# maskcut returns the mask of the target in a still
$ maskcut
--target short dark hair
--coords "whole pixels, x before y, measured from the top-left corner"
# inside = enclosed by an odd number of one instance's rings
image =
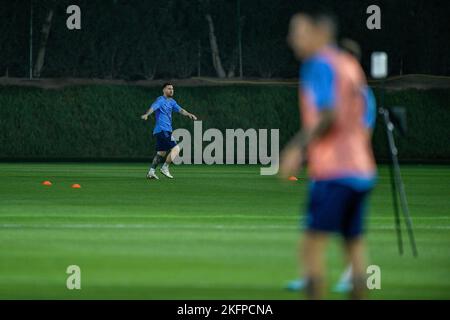
[[[165,89],[167,86],[172,85],[172,86],[174,85],[170,82],[166,82],[162,85],[162,89]]]
[[[338,35],[338,20],[336,16],[333,11],[329,8],[318,4],[313,4],[303,9],[302,13],[306,14],[310,18],[313,23],[318,26],[322,26],[328,29],[332,36],[332,37],[336,38]]]

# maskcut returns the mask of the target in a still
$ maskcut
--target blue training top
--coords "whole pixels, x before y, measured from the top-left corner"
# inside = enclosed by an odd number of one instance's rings
[[[314,100],[314,105],[318,108],[318,112],[327,109],[333,109],[335,106],[334,100],[336,95],[335,90],[335,74],[331,64],[319,54],[305,61],[300,70],[300,80],[304,87],[306,87],[312,95]],[[375,123],[376,113],[376,103],[374,95],[370,87],[366,86],[362,89],[362,94],[366,103],[365,104],[364,122],[367,128],[373,129]]]
[[[162,131],[167,131],[172,132],[172,111],[179,112],[183,109],[179,106],[173,98],[167,98],[164,96],[159,96],[151,106],[155,113],[156,123],[153,131],[153,135],[154,135]]]
[[[300,81],[304,87],[308,89],[314,100],[314,104],[319,111],[335,108],[335,99],[336,95],[335,90],[335,73],[331,64],[322,56],[319,54],[304,62],[300,70]],[[362,120],[367,128],[373,129],[376,118],[376,101],[373,93],[369,86],[365,86],[362,90],[361,94],[363,95],[365,102],[365,111]],[[371,177],[349,176],[336,179],[331,180],[333,181],[348,186],[356,190],[361,191],[372,188],[376,180],[376,176]]]

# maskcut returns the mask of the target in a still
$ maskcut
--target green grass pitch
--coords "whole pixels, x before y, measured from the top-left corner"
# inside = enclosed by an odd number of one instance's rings
[[[299,214],[304,209],[307,184],[303,177],[297,182],[281,182],[276,177],[260,176],[258,166],[171,166],[175,180],[146,181],[147,164],[5,164],[0,165],[0,298],[75,299],[297,299],[305,296],[282,290],[287,281],[297,276],[296,249],[298,236]],[[381,166],[378,186],[371,197],[368,224],[369,262],[381,267],[381,290],[371,290],[371,299],[450,299],[450,166],[403,166],[402,171],[414,225],[419,257],[413,258],[404,228],[405,255],[400,257],[397,249],[387,168]],[[329,288],[336,280],[344,267],[338,238],[334,238],[327,250]],[[77,264],[81,269],[81,290],[67,290],[66,285],[66,267]],[[329,299],[343,299],[347,296],[329,292]],[[53,186],[47,187],[40,185],[43,180],[52,180]],[[82,189],[70,189],[72,183],[81,183]]]

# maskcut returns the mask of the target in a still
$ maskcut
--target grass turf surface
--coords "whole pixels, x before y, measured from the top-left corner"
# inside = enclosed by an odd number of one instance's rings
[[[296,299],[304,296],[282,290],[287,281],[297,277],[296,252],[298,233],[299,211],[304,208],[307,183],[303,178],[296,182],[282,183],[276,177],[260,176],[258,166],[183,166],[171,167],[176,180],[145,181],[147,164],[9,164],[0,164],[0,298],[72,299],[115,298],[136,299]],[[397,250],[387,167],[381,167],[378,186],[371,197],[368,224],[368,239],[370,263],[381,267],[382,289],[370,291],[370,299],[450,299],[450,166],[403,166],[402,171],[418,244],[419,258],[413,258],[405,231],[405,255],[400,257]],[[336,281],[344,267],[338,240],[330,242],[327,253],[329,287]],[[81,266],[81,290],[67,290],[66,285],[66,267],[73,264]],[[347,296],[330,292],[326,298],[341,299]],[[47,187],[40,185],[43,180],[52,180],[53,186]],[[70,189],[72,183],[81,183],[82,189]]]

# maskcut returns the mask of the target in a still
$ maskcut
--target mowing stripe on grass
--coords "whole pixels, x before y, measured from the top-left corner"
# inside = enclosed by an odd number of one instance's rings
[[[299,226],[283,225],[247,225],[243,226],[221,225],[199,224],[182,224],[178,225],[174,224],[109,224],[100,223],[96,224],[0,224],[0,228],[11,229],[212,229],[238,230],[267,229],[281,229],[292,230],[299,229]],[[450,230],[450,225],[446,225],[442,226],[417,226],[413,228],[416,230]],[[369,228],[371,230],[393,230],[395,226],[389,225],[376,225]]]

